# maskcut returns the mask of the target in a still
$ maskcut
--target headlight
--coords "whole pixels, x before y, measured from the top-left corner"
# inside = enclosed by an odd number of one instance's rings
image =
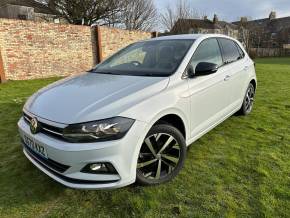
[[[70,142],[76,142],[74,143],[80,142],[80,143],[101,141],[116,140],[122,138],[128,131],[135,121],[132,119],[121,117],[114,117],[114,118],[78,124],[73,124],[66,127],[63,132],[63,137]]]

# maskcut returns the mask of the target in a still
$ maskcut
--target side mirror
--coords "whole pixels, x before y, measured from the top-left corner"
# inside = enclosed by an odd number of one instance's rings
[[[218,65],[213,63],[205,62],[201,62],[197,64],[195,71],[195,76],[209,75],[210,74],[215,73],[218,69]]]

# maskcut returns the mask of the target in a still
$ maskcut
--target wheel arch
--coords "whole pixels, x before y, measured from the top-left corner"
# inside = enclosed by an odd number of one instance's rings
[[[256,80],[255,79],[251,79],[250,82],[252,84],[253,84],[255,90],[256,90],[257,84]]]
[[[169,109],[159,113],[158,115],[154,117],[148,125],[148,131],[155,125],[159,123],[167,123],[173,126],[179,130],[183,135],[185,140],[190,136],[189,124],[188,120],[186,116],[182,111],[175,109]]]
[[[153,126],[160,123],[165,123],[171,125],[176,128],[181,132],[185,139],[186,139],[186,134],[187,136],[185,125],[181,117],[175,114],[167,114],[162,117],[153,124]]]

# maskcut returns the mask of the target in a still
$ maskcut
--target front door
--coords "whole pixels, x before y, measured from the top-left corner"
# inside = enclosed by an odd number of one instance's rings
[[[224,117],[230,112],[228,107],[230,99],[231,92],[230,87],[227,80],[229,72],[228,68],[221,66],[223,65],[223,61],[219,45],[216,38],[211,38],[202,41],[196,50],[190,62],[191,66],[195,69],[196,65],[201,62],[207,62],[214,63],[221,67],[219,68],[217,72],[209,75],[195,77],[188,80],[191,110],[191,136],[192,138],[202,133]]]

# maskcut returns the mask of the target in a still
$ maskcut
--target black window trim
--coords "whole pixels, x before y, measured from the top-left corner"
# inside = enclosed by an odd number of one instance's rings
[[[235,44],[238,49],[239,52],[241,57],[239,60],[243,59],[244,57],[245,59],[245,55],[246,56],[244,51],[238,43],[234,41]],[[240,52],[241,50],[242,54]]]

